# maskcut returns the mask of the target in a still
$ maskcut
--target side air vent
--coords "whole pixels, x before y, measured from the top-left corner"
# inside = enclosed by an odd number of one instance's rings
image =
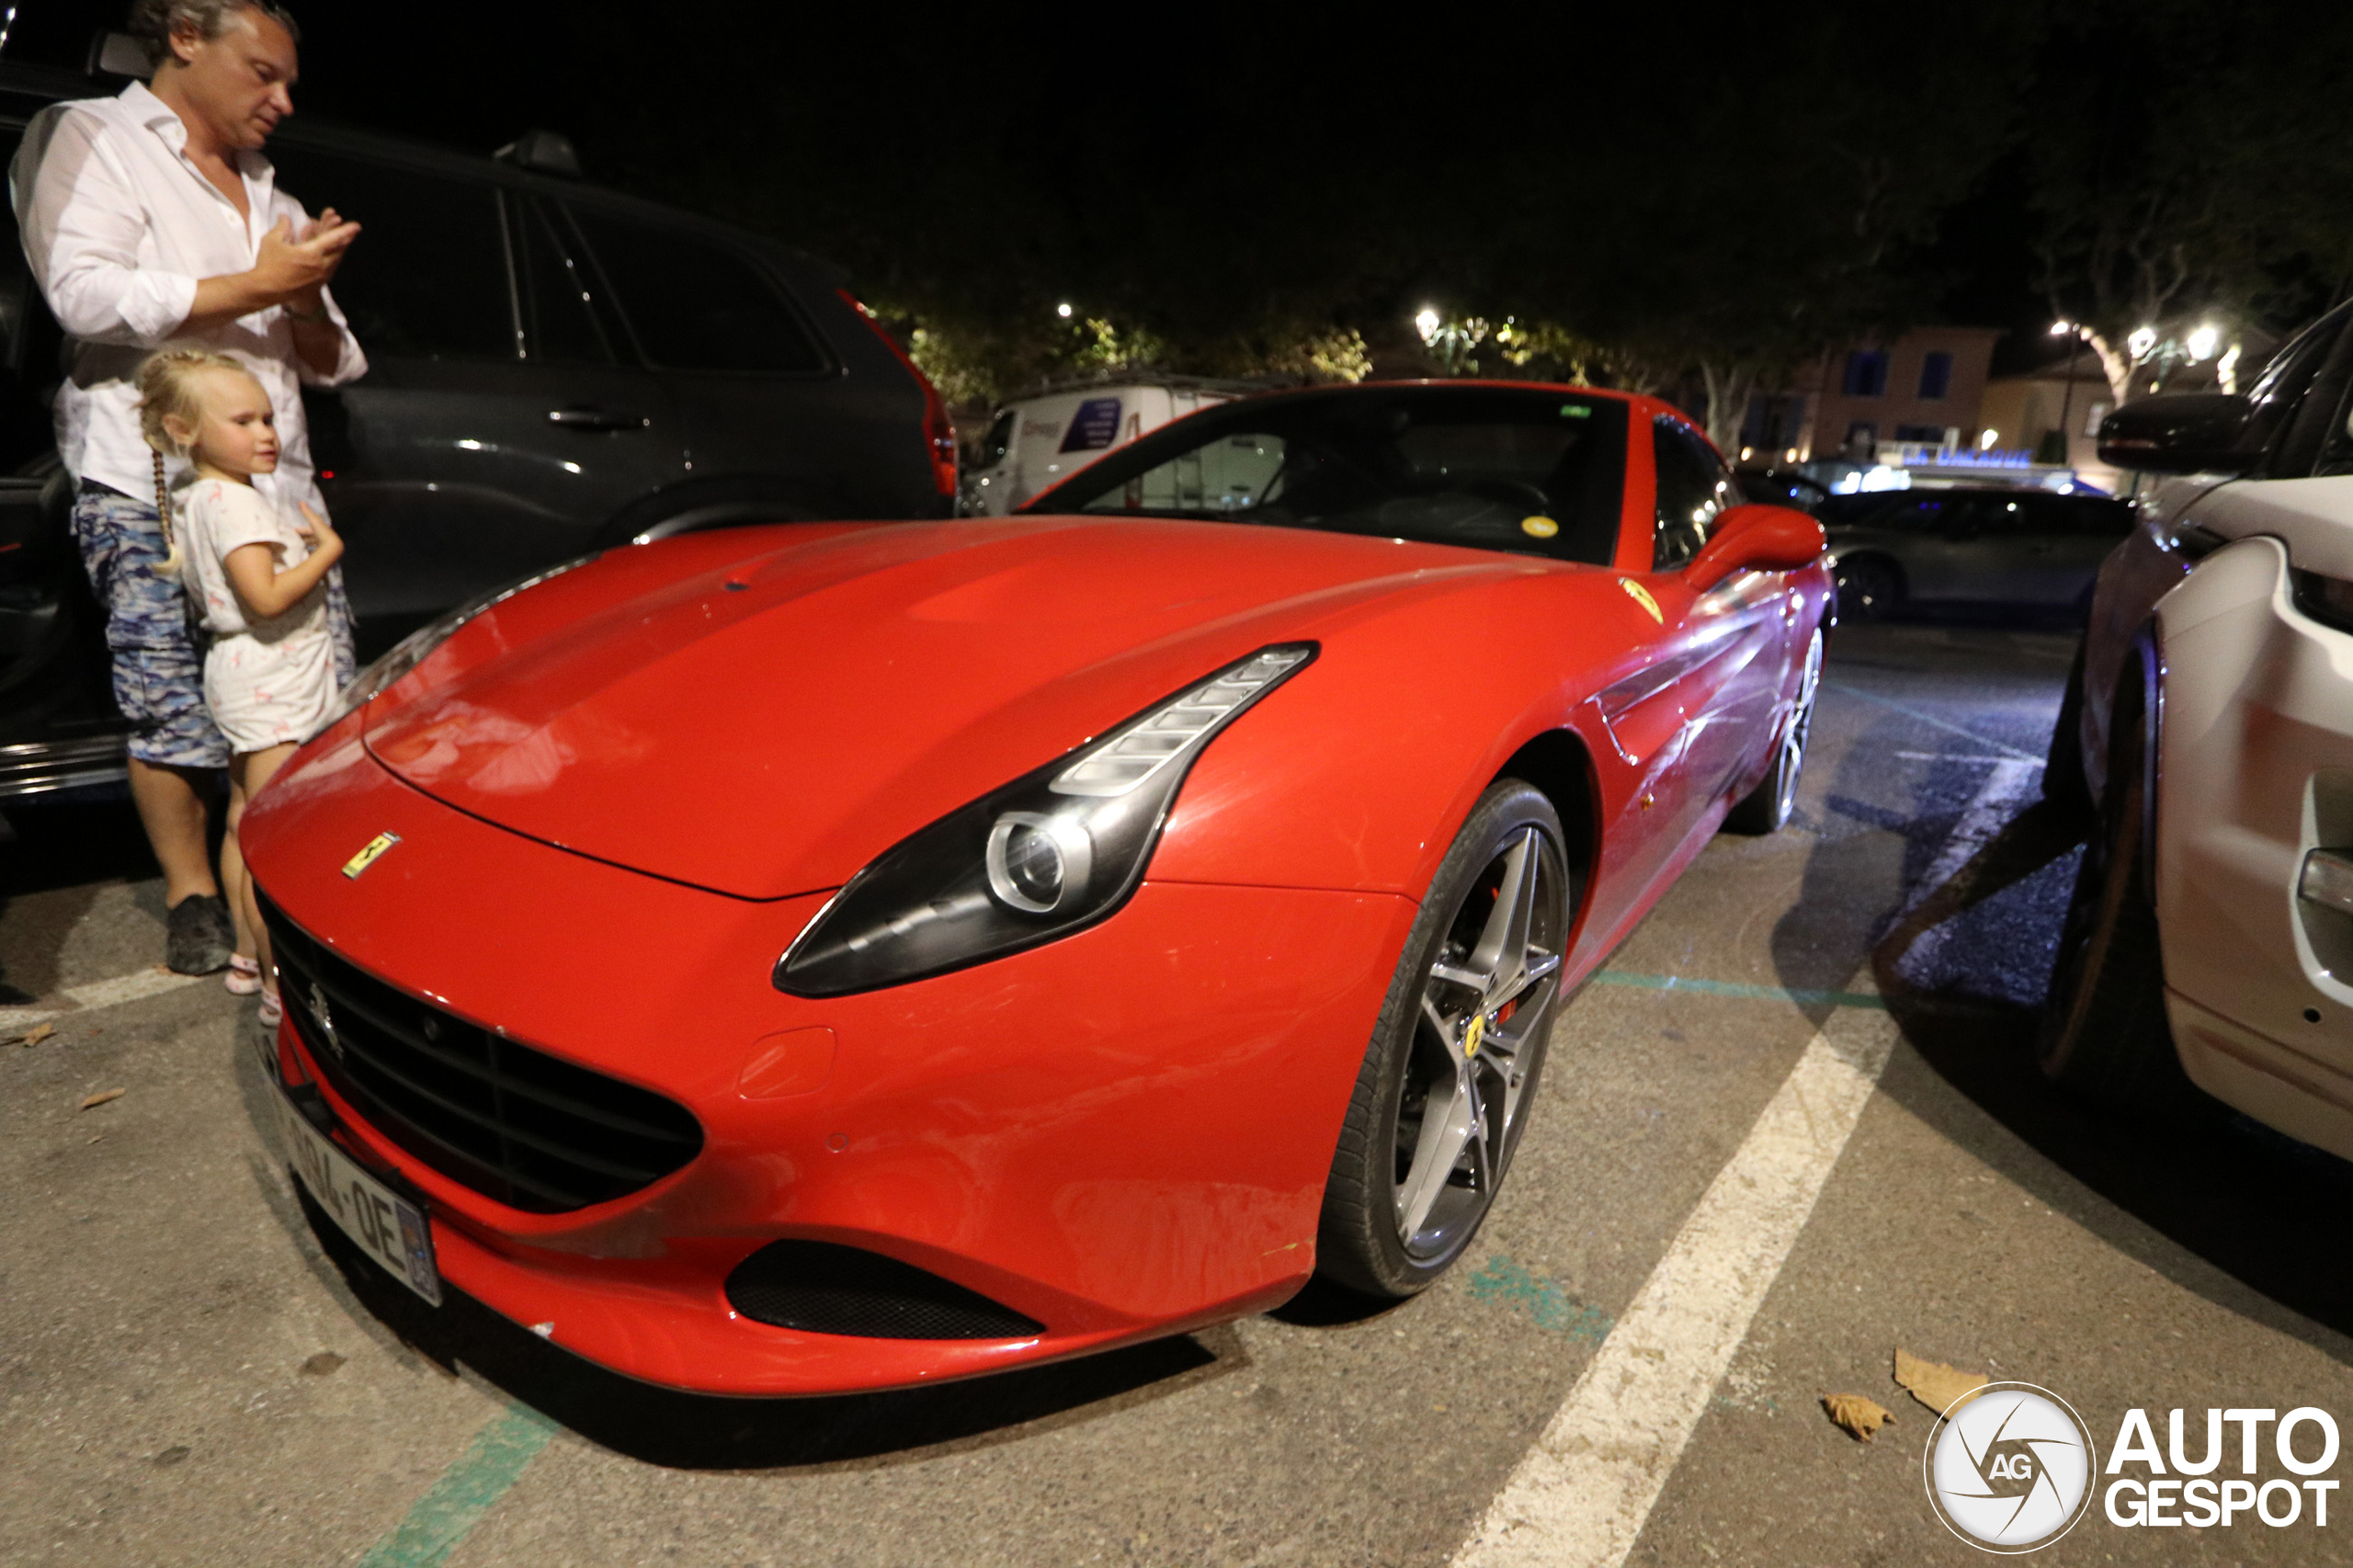
[[[724,1287],[732,1306],[748,1319],[805,1332],[876,1338],[939,1340],[1025,1338],[1043,1333],[1043,1325],[961,1286],[907,1264],[857,1248],[829,1243],[789,1240],[773,1243],[750,1256],[731,1273]]]

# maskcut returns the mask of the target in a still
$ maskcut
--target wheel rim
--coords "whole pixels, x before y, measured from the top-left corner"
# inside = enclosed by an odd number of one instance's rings
[[[1779,770],[1778,822],[1786,822],[1793,812],[1795,796],[1810,734],[1811,719],[1814,708],[1823,658],[1823,639],[1818,630],[1811,638],[1798,700],[1783,738]]]
[[[1893,595],[1892,575],[1874,562],[1861,562],[1841,568],[1836,580],[1842,604],[1865,619],[1877,619],[1887,612]]]
[[[2134,870],[2144,801],[2143,779],[2135,773],[2112,780],[2113,801],[2098,834],[2086,846],[2084,872],[2098,877],[2094,899],[2073,898],[2063,925],[2039,1052],[2041,1068],[2048,1075],[2064,1072],[2078,1042],[2091,1007],[2093,986],[2113,939]]]
[[[1491,1203],[1513,1153],[1557,1003],[1565,914],[1564,876],[1558,850],[1533,826],[1521,829],[1499,850],[1468,892],[1426,976],[1398,1096],[1393,1176],[1394,1216],[1399,1238],[1408,1256],[1422,1261],[1445,1255],[1463,1241]]]

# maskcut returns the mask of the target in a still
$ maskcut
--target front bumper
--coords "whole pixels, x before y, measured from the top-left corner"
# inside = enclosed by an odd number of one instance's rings
[[[2156,889],[2170,1022],[2187,1072],[2203,1088],[2263,1122],[2353,1159],[2353,916],[2299,897],[2300,876],[2310,850],[2353,847],[2353,636],[2309,619],[2293,606],[2287,550],[2271,538],[2246,538],[2214,553],[2156,607],[2165,668],[2155,835]]]
[[[1311,1272],[1320,1197],[1347,1101],[1415,906],[1392,895],[1150,882],[1110,921],[1056,944],[929,981],[821,1003],[779,994],[767,981],[777,956],[824,903],[823,893],[761,903],[680,886],[552,848],[440,805],[374,765],[346,725],[249,815],[244,842],[256,881],[289,918],[359,968],[436,1006],[685,1105],[704,1129],[703,1151],[683,1168],[629,1196],[563,1214],[522,1213],[458,1183],[398,1147],[322,1083],[354,1154],[403,1178],[427,1199],[444,1278],[506,1316],[607,1369],[668,1386],[735,1394],[801,1394],[890,1388],[1090,1351],[1262,1311],[1291,1294]],[[856,1245],[935,1273],[1044,1324],[1041,1335],[1003,1341],[915,1341],[794,1332],[745,1319],[729,1306],[723,1281],[750,1253],[786,1237]],[[838,1042],[830,1074],[762,1097],[743,1082],[770,1036],[817,1027]],[[291,1023],[278,1040],[281,1072],[319,1079]],[[342,871],[354,851],[386,831],[400,841],[356,878]]]

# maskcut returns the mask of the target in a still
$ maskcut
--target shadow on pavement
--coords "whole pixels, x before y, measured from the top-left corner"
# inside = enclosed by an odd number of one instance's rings
[[[1142,1400],[1157,1398],[1245,1365],[1238,1346],[1219,1353],[1197,1336],[1181,1336],[1061,1362],[926,1388],[862,1395],[774,1399],[702,1395],[663,1389],[607,1371],[538,1337],[455,1289],[445,1287],[445,1303],[436,1310],[394,1282],[301,1192],[301,1210],[315,1238],[361,1306],[416,1352],[452,1373],[460,1362],[517,1400],[608,1449],[647,1463],[688,1470],[757,1470],[889,1459],[950,1444],[986,1444],[1038,1424],[1089,1419]]]
[[[2353,1251],[2315,1242],[2353,1216],[2353,1165],[2236,1115],[2200,1128],[2158,1125],[2081,1103],[2045,1082],[2032,1058],[2048,971],[2073,874],[2075,826],[2047,802],[2031,802],[1934,889],[1915,890],[1950,833],[1959,786],[1929,778],[1909,813],[1869,808],[1904,839],[1900,848],[1879,832],[1825,838],[1810,858],[1803,896],[1777,937],[1788,985],[1821,983],[1821,944],[1852,937],[1866,922],[1858,888],[1878,888],[1877,934],[1864,942],[1876,986],[1926,1070],[1899,1053],[1881,1088],[1970,1153],[2130,1256],[2210,1301],[2353,1363]],[[1912,959],[1930,932],[1938,932],[1927,973]]]

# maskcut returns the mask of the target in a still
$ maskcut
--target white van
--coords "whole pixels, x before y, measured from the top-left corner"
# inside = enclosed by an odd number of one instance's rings
[[[1256,390],[1245,384],[1175,377],[1055,386],[1001,406],[974,459],[965,467],[962,512],[973,516],[1000,516],[1107,453],[1174,419]]]

